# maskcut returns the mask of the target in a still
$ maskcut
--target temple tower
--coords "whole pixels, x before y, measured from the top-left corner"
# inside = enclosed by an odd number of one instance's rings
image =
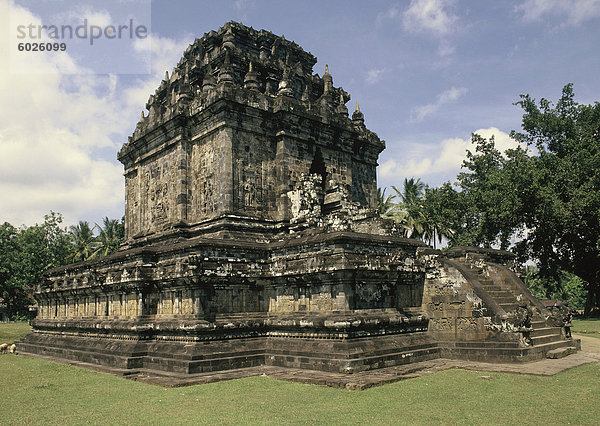
[[[231,21],[216,32],[212,31],[190,45],[171,74],[167,74],[146,105],[147,110],[117,157],[125,166],[126,194],[126,235],[128,240],[171,229],[174,225],[192,228],[208,221],[239,221],[243,218],[270,223],[286,223],[293,219],[292,202],[287,193],[302,185],[303,175],[318,174],[322,177],[323,194],[341,190],[358,209],[374,209],[376,205],[376,169],[378,156],[386,144],[364,126],[364,119],[350,118],[345,104],[351,97],[345,90],[335,87],[327,66],[322,77],[312,72],[317,59],[293,42],[263,30],[257,31]]]

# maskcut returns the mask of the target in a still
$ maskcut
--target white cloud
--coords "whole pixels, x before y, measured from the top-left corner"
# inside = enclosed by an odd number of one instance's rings
[[[443,92],[437,96],[436,102],[429,104],[421,106],[415,107],[411,115],[410,122],[418,122],[422,121],[425,117],[438,111],[442,106],[451,102],[455,101],[467,93],[467,89],[463,87],[459,88],[453,87]]]
[[[386,69],[384,68],[378,69],[373,69],[367,70],[365,80],[367,84],[374,84],[380,81],[383,75],[386,71]]]
[[[99,10],[95,9],[88,5],[77,5],[67,11],[61,12],[54,15],[52,19],[53,23],[70,23],[78,24],[82,23],[85,18],[89,26],[95,25],[103,28],[114,23],[110,14],[106,9]]]
[[[396,20],[401,19],[402,15],[402,11],[401,10],[397,4],[393,4],[389,9],[384,12],[382,12],[378,13],[376,20],[376,25],[380,25],[386,20]]]
[[[437,51],[439,57],[446,58],[455,52],[455,48],[450,41],[451,36],[455,31],[459,18],[451,10],[456,0],[412,0],[406,9],[402,10],[398,4],[393,4],[384,12],[378,13],[376,20],[376,26],[381,26],[387,21],[393,21],[401,24],[405,31],[418,34],[425,34],[433,37],[439,40],[440,44]]]
[[[502,131],[495,127],[491,127],[486,129],[480,129],[473,132],[483,137],[484,138],[489,139],[493,136],[495,140],[495,146],[499,151],[503,153],[508,149],[513,149],[520,145],[515,140],[511,138],[509,134]],[[469,146],[470,144],[470,138],[469,140]]]
[[[428,32],[440,36],[446,35],[452,32],[458,17],[448,10],[454,1],[450,0],[412,0],[409,6],[402,16],[402,21],[404,26],[408,31],[417,32]]]
[[[527,22],[536,21],[542,19],[542,17],[550,15],[566,17],[566,25],[577,25],[585,21],[600,17],[600,0],[525,0],[523,3],[515,7],[515,11],[522,14],[523,20]]]
[[[405,157],[401,159],[390,159],[381,165],[379,171],[380,176],[384,178],[394,178],[414,176],[423,177],[434,174],[450,174],[455,175],[459,173],[462,163],[466,158],[466,150],[474,150],[469,138],[464,139],[460,138],[448,138],[435,145],[428,146],[418,143],[406,144]],[[473,131],[486,139],[494,136],[496,148],[502,152],[518,146],[517,142],[510,138],[509,134],[493,127]]]
[[[60,72],[66,69],[79,73],[81,66],[66,52],[62,55],[30,54],[29,66],[41,70],[47,70],[47,74],[10,74],[6,68],[9,60],[9,49],[0,49],[0,75],[0,222],[9,221],[15,225],[39,223],[50,210],[62,212],[68,225],[80,219],[96,220],[105,215],[117,218],[123,214],[124,181],[122,165],[116,161],[116,153],[133,129],[149,95],[159,83],[166,69],[177,62],[189,42],[155,38],[152,43],[153,73],[151,77],[135,81],[125,90],[117,75],[65,75]],[[42,24],[39,18],[20,6],[11,5],[11,12],[21,21]],[[7,43],[4,35],[0,42]]]

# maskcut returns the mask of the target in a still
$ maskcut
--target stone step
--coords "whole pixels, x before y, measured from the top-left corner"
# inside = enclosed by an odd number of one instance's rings
[[[513,296],[509,294],[503,293],[499,293],[501,294],[490,294],[491,297],[498,303],[518,303],[516,298]]]
[[[534,329],[538,329],[547,327],[547,325],[545,321],[543,320],[538,320],[534,317],[531,322],[531,324]]]
[[[520,348],[519,342],[515,341],[505,341],[507,342],[499,341],[458,341],[454,342],[450,341],[448,342],[444,342],[444,346],[450,347],[461,348],[470,348],[474,346],[484,348]]]
[[[506,291],[496,286],[492,287],[487,287],[483,286],[483,290],[490,294],[503,293]]]
[[[537,336],[531,338],[533,346],[534,345],[540,345],[548,343],[550,343],[562,340],[561,335],[559,334],[549,334],[547,335]]]
[[[188,374],[201,373],[243,368],[258,366],[264,364],[265,357],[264,352],[260,354],[236,355],[224,356],[216,358],[194,361],[152,356],[144,357],[143,366],[144,369],[160,371],[158,370]]]
[[[500,297],[506,296],[510,297],[515,298],[514,294],[512,292],[505,290],[499,289],[501,290],[494,290],[484,289],[491,295],[492,295]]]
[[[517,303],[516,299],[513,297],[507,296],[503,296],[505,297],[494,297],[494,300],[500,305],[516,305]]]
[[[18,355],[25,355],[31,357],[42,359],[63,364],[66,364],[84,368],[104,373],[125,377],[139,374],[140,370],[138,369],[113,367],[108,365],[91,363],[69,359],[61,357],[56,357],[44,355],[34,352],[21,351]]]
[[[498,305],[507,312],[513,311],[516,309],[517,305],[516,303],[499,303]]]
[[[440,348],[436,346],[427,348],[414,350],[405,350],[380,356],[373,356],[351,359],[334,359],[319,356],[299,357],[292,354],[288,355],[281,355],[270,353],[266,354],[265,359],[267,365],[291,368],[308,369],[345,373],[351,373],[401,365],[433,359],[439,358],[440,354]]]
[[[59,360],[62,359],[72,362],[78,362],[113,369],[120,369],[124,370],[131,369],[136,369],[142,366],[144,356],[133,356],[101,353],[88,350],[81,350],[67,349],[59,347],[41,346],[20,342],[17,346],[19,354],[42,357]]]
[[[568,347],[563,347],[551,350],[546,353],[546,358],[553,359],[559,359],[575,353],[577,352],[577,348],[574,346],[566,346]]]
[[[448,347],[442,348],[442,357],[487,362],[526,362],[539,360],[544,358],[550,351],[567,347],[573,347],[575,351],[580,349],[580,340],[559,340],[547,343],[522,347],[517,347],[497,348],[491,347],[484,342],[472,342],[472,346],[466,347]]]
[[[504,289],[500,286],[491,281],[485,280],[479,281],[480,283],[484,288],[492,290],[496,289],[497,290],[502,290]]]
[[[283,349],[273,346],[269,346],[266,352],[277,355],[293,355],[297,357],[312,357],[316,356],[333,359],[344,359],[353,360],[361,358],[366,351],[362,349],[356,351],[356,348],[341,352],[338,352],[334,349],[327,352],[317,352],[313,347],[313,351],[288,349]],[[370,348],[368,351],[371,357],[380,357],[400,352],[415,351],[415,350],[428,349],[437,347],[437,343],[427,342],[426,343],[416,344],[408,346],[400,346],[394,345],[377,348]]]
[[[220,351],[212,353],[185,353],[165,352],[168,348],[149,352],[153,357],[177,360],[186,361],[208,361],[219,358],[230,357],[240,357],[264,354],[264,348],[249,348],[245,350],[238,348],[231,348],[228,350],[221,349]]]
[[[131,357],[137,357],[145,355],[146,351],[141,341],[133,340],[119,340],[91,338],[76,338],[72,336],[56,336],[33,332],[27,335],[20,340],[17,344],[22,346],[29,345],[32,349],[33,347],[46,348],[60,348],[61,350],[91,352],[104,355],[111,356],[115,354],[115,343],[119,343],[121,347],[119,351],[121,355],[125,355]]]
[[[530,337],[537,337],[547,335],[556,335],[561,336],[561,328],[557,327],[549,327],[546,326],[542,327],[538,327],[540,328],[532,327],[533,329],[530,333]]]
[[[514,297],[516,297],[515,294],[511,288],[507,286],[497,285],[499,284],[495,284],[488,286],[484,286],[485,289],[488,289],[492,291],[500,291],[505,292],[513,296]]]

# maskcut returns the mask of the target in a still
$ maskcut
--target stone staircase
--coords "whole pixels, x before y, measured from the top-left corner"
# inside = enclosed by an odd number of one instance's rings
[[[516,311],[526,306],[528,311],[533,313],[524,326],[522,331],[512,332],[514,339],[505,341],[494,339],[478,341],[466,341],[444,342],[441,356],[479,361],[525,362],[548,358],[560,358],[576,352],[581,349],[581,341],[571,338],[569,330],[565,327],[550,326],[547,319],[551,314],[529,291],[523,283],[513,272],[503,265],[487,262],[485,268],[478,266],[470,259],[459,259],[445,260],[449,265],[459,270],[472,286],[476,295],[481,298],[490,316],[497,322],[505,321]]]

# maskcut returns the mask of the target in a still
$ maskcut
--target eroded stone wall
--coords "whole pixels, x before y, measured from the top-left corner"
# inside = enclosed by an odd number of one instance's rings
[[[492,322],[490,318],[484,316],[483,302],[475,293],[471,285],[459,271],[443,262],[438,255],[425,256],[428,267],[423,289],[422,310],[430,319],[429,330],[436,339],[453,341],[458,340],[484,340],[491,335],[486,326]]]

